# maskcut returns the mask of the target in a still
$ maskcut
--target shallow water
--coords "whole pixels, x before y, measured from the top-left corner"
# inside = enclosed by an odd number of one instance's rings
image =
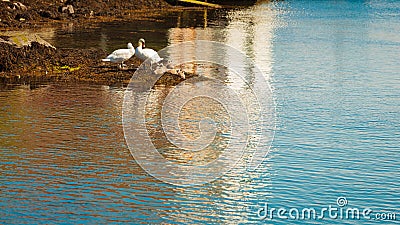
[[[243,162],[224,176],[211,183],[193,187],[180,187],[167,184],[153,178],[140,168],[131,155],[125,142],[122,127],[122,106],[125,88],[94,85],[58,84],[7,86],[0,91],[0,116],[1,120],[0,147],[0,223],[133,223],[249,223],[286,224],[290,223],[309,224],[374,224],[375,220],[337,219],[311,220],[288,221],[284,219],[262,220],[256,215],[265,202],[270,207],[298,208],[313,207],[318,210],[329,205],[337,207],[337,197],[347,197],[348,207],[371,208],[373,218],[377,212],[399,213],[400,191],[399,185],[400,107],[400,65],[400,3],[395,1],[285,1],[274,3],[262,3],[249,8],[185,12],[165,15],[150,21],[105,23],[82,31],[73,26],[56,28],[43,37],[57,47],[99,47],[109,51],[119,46],[125,46],[128,39],[134,43],[141,37],[146,38],[149,47],[159,50],[171,44],[194,40],[213,40],[228,44],[243,52],[256,62],[271,84],[276,105],[277,126],[272,147],[267,159],[254,171],[247,170]],[[210,102],[190,102],[182,118],[189,135],[197,136],[194,125],[205,116],[213,116],[217,120],[226,121],[224,110]],[[169,92],[168,88],[159,87],[150,94],[154,100],[148,107],[148,124],[153,132],[154,143],[160,147],[167,158],[176,156],[158,131],[159,101]],[[223,77],[227,85],[237,90],[243,88],[235,77],[228,74]],[[250,84],[256,85],[252,79],[252,69],[243,65],[241,72]],[[221,138],[216,146],[224,146],[224,140],[230,136],[221,127]],[[219,76],[214,70],[200,70],[213,76]],[[255,101],[249,95],[243,101]],[[211,151],[209,157],[215,157]]]

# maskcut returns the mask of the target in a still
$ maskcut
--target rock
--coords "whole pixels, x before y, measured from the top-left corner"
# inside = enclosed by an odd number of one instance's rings
[[[75,13],[74,9],[72,5],[69,5],[62,7],[61,10],[62,13],[74,14]]]
[[[16,2],[12,4],[15,6],[15,9],[21,10],[25,10],[23,11],[27,10],[27,7],[20,2]]]
[[[47,47],[55,49],[55,47],[34,33],[20,32],[16,31],[18,32],[6,32],[2,33],[2,35],[0,39],[0,43],[2,42],[7,44],[14,45],[18,48],[21,48],[25,46],[31,46],[33,42],[35,42]]]
[[[43,67],[47,62],[52,60],[52,55],[57,51],[52,48],[49,48],[40,44],[36,42],[33,42],[28,46],[19,47],[13,44],[7,43],[11,41],[9,41],[0,42],[0,73],[7,71],[12,71],[16,69],[25,69],[33,67]]]
[[[10,10],[17,10],[26,11],[27,9],[27,7],[23,4],[20,2],[11,3],[10,1],[4,1],[4,0],[1,2],[5,2],[7,4],[7,8]]]

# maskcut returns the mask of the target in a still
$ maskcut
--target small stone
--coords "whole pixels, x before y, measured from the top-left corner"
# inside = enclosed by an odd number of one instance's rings
[[[74,14],[74,9],[72,5],[68,5],[63,7],[62,6],[61,12],[63,13]]]
[[[182,79],[186,79],[186,76],[184,71],[179,71],[178,74]]]
[[[27,10],[27,7],[20,2],[16,2],[12,4],[14,5],[16,9],[23,10]]]
[[[25,18],[18,18],[20,19],[18,20],[22,22],[26,20]]]

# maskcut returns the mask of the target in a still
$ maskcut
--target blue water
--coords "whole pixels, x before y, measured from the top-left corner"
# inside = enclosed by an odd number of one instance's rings
[[[279,124],[274,143],[275,150],[272,162],[271,204],[281,206],[292,205],[296,207],[335,205],[336,198],[342,196],[347,197],[349,207],[371,207],[374,211],[399,212],[399,190],[399,165],[398,157],[400,142],[399,122],[400,110],[400,78],[398,72],[400,68],[398,62],[400,58],[399,11],[399,2],[323,1],[306,4],[305,2],[287,3],[290,12],[282,16],[288,25],[277,30],[274,45],[274,83],[278,105]],[[369,221],[340,221],[340,223],[354,223],[367,224]]]
[[[376,224],[376,213],[397,213],[396,220],[382,221],[388,224],[399,223],[400,133],[400,1],[284,1],[274,3],[262,3],[251,8],[210,11],[206,29],[204,23],[172,26],[167,31],[163,39],[154,40],[156,46],[166,45],[194,38],[220,41],[237,48],[254,60],[270,79],[276,106],[277,126],[273,143],[267,158],[255,171],[246,170],[242,164],[221,178],[211,183],[193,187],[179,187],[163,183],[151,177],[136,164],[125,143],[122,129],[121,112],[124,88],[82,84],[46,84],[37,87],[19,86],[0,90],[0,223],[11,224],[76,224],[141,223],[192,224],[242,224],[255,223],[278,224]],[[257,214],[267,202],[269,208],[301,209],[313,207],[318,211],[329,206],[340,208],[336,202],[338,197],[346,197],[347,205],[341,208],[372,209],[371,219],[334,219],[325,214],[324,220],[302,219],[298,220],[277,218],[276,210],[273,218],[263,220]]]

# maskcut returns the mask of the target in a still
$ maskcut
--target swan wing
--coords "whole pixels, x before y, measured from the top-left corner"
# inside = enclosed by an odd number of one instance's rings
[[[128,59],[132,57],[134,53],[134,51],[132,51],[129,49],[120,49],[116,50],[108,56],[111,56],[112,54],[112,57],[120,58],[124,58]]]
[[[146,59],[148,58],[152,58],[150,59],[154,62],[158,62],[162,60],[161,59],[157,52],[155,50],[151,49],[144,49],[142,50],[144,57],[145,55]]]

